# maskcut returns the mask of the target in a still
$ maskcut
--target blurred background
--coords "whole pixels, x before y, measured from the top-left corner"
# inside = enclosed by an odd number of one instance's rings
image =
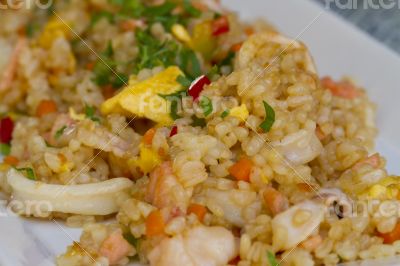
[[[394,0],[336,0],[337,4],[332,0],[313,0],[326,7],[345,18],[383,43],[397,52],[400,53],[400,1]],[[395,7],[386,9],[381,8],[373,10],[372,5],[382,3],[391,4]],[[344,8],[346,5],[349,6],[351,5],[357,8]],[[367,4],[367,8],[365,8],[365,4]]]

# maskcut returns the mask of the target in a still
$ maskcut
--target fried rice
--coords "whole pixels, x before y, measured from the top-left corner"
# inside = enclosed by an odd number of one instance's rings
[[[400,225],[398,221],[399,177],[390,175],[385,171],[385,159],[373,150],[377,130],[375,126],[375,106],[368,98],[365,90],[348,78],[336,81],[329,77],[320,77],[305,44],[282,35],[266,22],[245,23],[217,2],[211,1],[70,0],[56,2],[46,10],[35,8],[0,11],[0,71],[1,151],[5,156],[0,168],[0,186],[12,201],[21,203],[15,211],[24,216],[65,220],[66,225],[84,228],[81,238],[56,259],[57,265],[125,265],[135,262],[145,265],[237,265],[241,266],[260,265],[334,265],[344,262],[395,256],[400,253]]]

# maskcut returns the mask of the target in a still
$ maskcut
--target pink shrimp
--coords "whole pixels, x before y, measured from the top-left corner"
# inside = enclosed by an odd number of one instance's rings
[[[330,77],[324,77],[321,81],[322,86],[330,90],[333,95],[339,97],[347,99],[354,99],[360,95],[359,91],[351,82],[347,81],[343,81],[337,82],[333,81]]]
[[[380,164],[380,157],[378,153],[376,153],[357,163],[353,166],[353,169],[357,170],[358,169],[363,165],[367,164],[373,167],[374,168],[378,168]]]
[[[18,61],[22,50],[26,47],[27,43],[27,41],[25,37],[19,37],[15,48],[12,54],[9,62],[8,65],[2,75],[0,82],[0,94],[8,89],[9,89],[14,79],[17,69]]]
[[[147,188],[147,200],[155,206],[159,208],[171,208],[172,214],[180,213],[185,210],[186,210],[188,202],[187,194],[183,187],[179,182],[173,172],[172,163],[169,161],[163,163],[155,169],[153,171],[150,175],[150,181]]]
[[[108,236],[102,244],[100,248],[100,254],[105,257],[107,257],[110,265],[114,265],[116,264],[122,259],[129,254],[132,249],[132,248],[128,242],[126,241],[122,235],[121,231],[117,231]]]

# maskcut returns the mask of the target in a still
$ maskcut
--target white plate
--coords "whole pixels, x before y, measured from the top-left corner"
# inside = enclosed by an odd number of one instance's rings
[[[268,19],[287,35],[301,39],[308,45],[316,61],[320,73],[332,75],[337,78],[346,75],[352,76],[368,89],[369,95],[379,105],[378,124],[380,132],[378,140],[377,150],[384,154],[388,160],[388,168],[391,173],[400,173],[400,137],[400,125],[398,117],[400,113],[400,91],[398,87],[400,83],[400,76],[398,72],[400,68],[400,59],[396,54],[352,26],[313,3],[306,0],[224,0],[225,4],[234,10],[238,11],[243,18],[248,19],[263,17]],[[0,265],[9,266],[54,265],[54,257],[64,251],[67,246],[74,240],[79,239],[79,230],[67,228],[62,229],[56,224],[50,221],[27,220],[15,217],[7,217],[3,215],[0,219]]]

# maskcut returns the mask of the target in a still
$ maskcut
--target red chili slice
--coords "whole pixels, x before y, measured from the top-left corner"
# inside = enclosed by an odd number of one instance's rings
[[[192,96],[194,101],[197,99],[204,88],[205,85],[209,85],[211,82],[206,75],[202,75],[192,82],[192,83],[189,88],[188,93],[191,97]]]
[[[228,32],[230,31],[230,27],[228,18],[225,16],[223,16],[219,18],[215,20],[214,20],[212,24],[213,36],[217,36]]]
[[[178,129],[177,126],[173,126],[173,127],[170,132],[170,135],[169,136],[171,137],[177,134],[178,133]]]
[[[11,118],[10,117],[6,117],[0,120],[0,142],[3,143],[8,143],[11,141],[12,137],[12,133],[14,128],[14,124]]]

